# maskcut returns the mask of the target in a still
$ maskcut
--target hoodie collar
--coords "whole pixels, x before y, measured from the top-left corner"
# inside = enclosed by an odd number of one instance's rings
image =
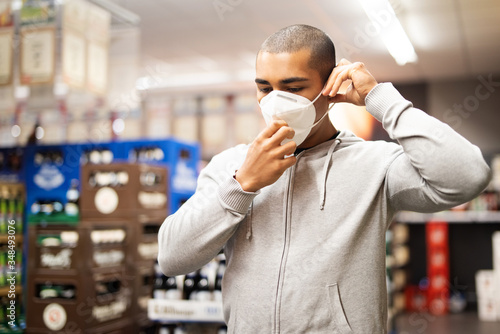
[[[329,140],[316,146],[306,150],[302,151],[303,152],[300,156],[308,155],[309,156],[319,155],[323,155],[326,149],[327,152],[321,173],[321,180],[318,185],[319,189],[320,199],[319,197],[320,210],[324,209],[326,194],[326,186],[328,174],[331,165],[333,153],[338,149],[355,143],[365,141],[358,137],[350,131],[346,130],[342,130],[336,134],[336,136]]]

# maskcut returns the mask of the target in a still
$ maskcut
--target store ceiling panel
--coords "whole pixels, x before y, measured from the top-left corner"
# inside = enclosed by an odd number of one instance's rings
[[[371,36],[361,44],[360,37],[369,25],[369,19],[357,1],[323,0],[290,1],[286,0],[182,0],[114,0],[117,4],[138,14],[141,18],[142,67],[157,68],[159,64],[169,70],[157,74],[172,77],[198,73],[208,74],[213,73],[238,73],[242,75],[227,75],[228,80],[245,79],[252,80],[255,54],[263,40],[270,34],[287,25],[298,23],[314,25],[326,31],[332,38],[337,48],[339,56],[366,63],[371,72],[381,81],[416,81],[471,77],[482,74],[500,71],[500,0],[390,0],[400,21],[413,44],[419,59],[417,63],[398,66],[388,52],[379,35]]]

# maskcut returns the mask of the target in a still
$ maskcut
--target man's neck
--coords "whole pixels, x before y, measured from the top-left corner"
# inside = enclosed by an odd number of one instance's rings
[[[318,145],[329,140],[336,135],[338,131],[333,125],[327,116],[322,122],[315,127],[315,129],[312,129],[311,134],[302,144],[297,147],[300,149],[305,149],[313,147]]]

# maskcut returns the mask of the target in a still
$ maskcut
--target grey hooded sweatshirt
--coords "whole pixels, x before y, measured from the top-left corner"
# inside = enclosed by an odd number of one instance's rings
[[[177,275],[192,272],[208,262],[223,249],[227,259],[227,269],[223,279],[223,307],[229,333],[245,334],[266,333],[386,333],[387,303],[385,268],[385,233],[395,212],[402,210],[433,212],[443,210],[467,201],[478,195],[487,185],[491,174],[479,149],[442,122],[413,107],[390,83],[377,85],[366,98],[366,110],[380,121],[387,132],[399,144],[382,141],[364,141],[348,131],[342,131],[336,138],[299,153],[296,165],[291,167],[273,184],[255,193],[244,192],[233,176],[244,160],[248,146],[240,145],[216,155],[200,174],[196,192],[177,212],[166,219],[159,232],[159,264],[165,275]]]

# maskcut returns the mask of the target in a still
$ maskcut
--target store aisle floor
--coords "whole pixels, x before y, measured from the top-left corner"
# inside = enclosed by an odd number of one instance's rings
[[[496,334],[500,333],[500,322],[487,322],[479,321],[477,313],[473,312],[468,312],[459,314],[451,314],[443,316],[434,316],[429,314],[419,313],[413,313],[403,314],[397,317],[396,324],[397,334]]]

